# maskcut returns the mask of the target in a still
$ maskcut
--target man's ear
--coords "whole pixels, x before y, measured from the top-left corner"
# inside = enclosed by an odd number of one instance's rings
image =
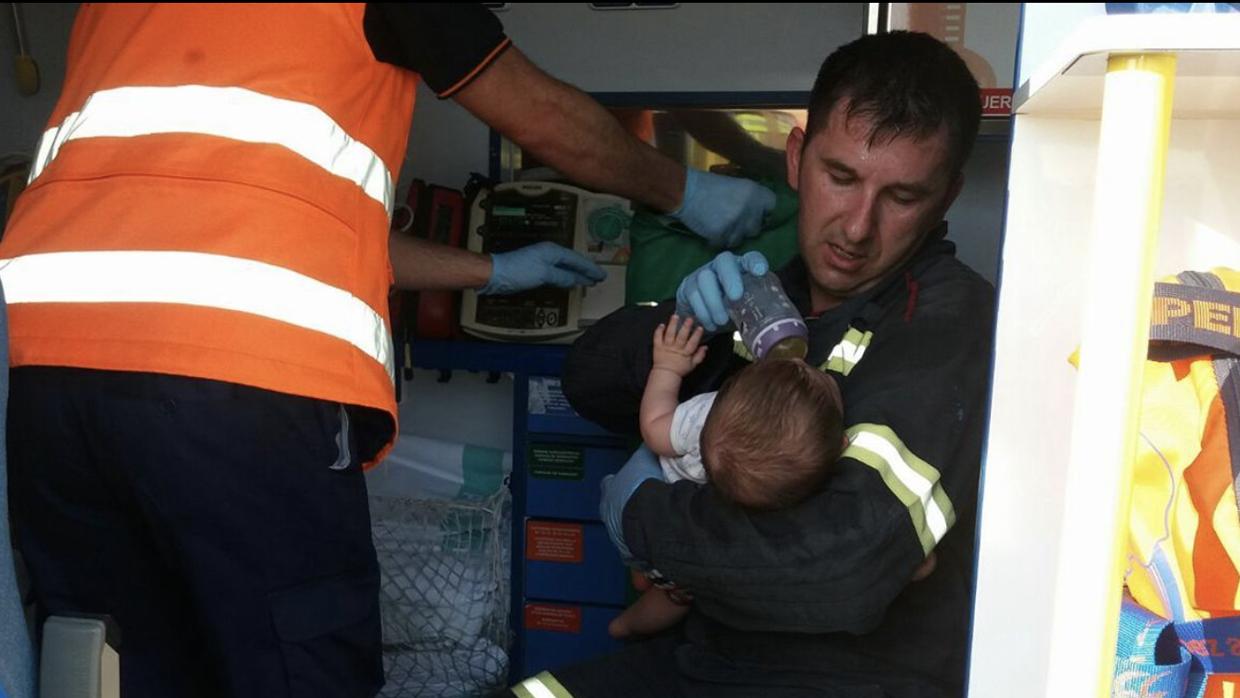
[[[787,139],[785,156],[786,162],[787,183],[792,190],[798,191],[799,174],[802,152],[805,142],[806,135],[803,129],[799,127],[794,127]]]

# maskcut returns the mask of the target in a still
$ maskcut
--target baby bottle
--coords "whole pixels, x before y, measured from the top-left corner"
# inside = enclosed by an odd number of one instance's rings
[[[808,330],[800,314],[787,297],[776,275],[770,271],[760,276],[745,273],[741,275],[745,289],[740,299],[728,302],[728,313],[738,330],[745,346],[756,359],[773,358],[804,358],[808,350]]]

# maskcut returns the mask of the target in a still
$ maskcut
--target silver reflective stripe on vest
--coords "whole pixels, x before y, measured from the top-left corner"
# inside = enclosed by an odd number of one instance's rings
[[[334,175],[354,183],[371,198],[383,205],[390,219],[393,206],[393,180],[383,160],[365,144],[352,138],[342,127],[318,107],[305,103],[273,97],[242,88],[185,85],[169,87],[124,87],[98,91],[88,98],[80,111],[69,114],[61,124],[43,133],[29,177],[32,183],[56,157],[62,145],[72,140],[96,137],[137,137],[146,135],[180,133],[208,135],[245,142],[281,145]]]
[[[956,521],[954,508],[940,482],[941,476],[938,470],[912,453],[889,427],[873,424],[858,424],[846,430],[850,442],[841,456],[855,459],[876,470],[888,488],[908,510],[912,523],[924,550],[928,555]]]
[[[291,270],[242,258],[192,252],[158,251],[100,251],[33,254],[0,261],[0,277],[10,306],[26,303],[173,303],[236,311],[272,319],[335,337],[349,343],[385,367],[390,379],[394,376],[391,338],[381,315],[353,294]]]

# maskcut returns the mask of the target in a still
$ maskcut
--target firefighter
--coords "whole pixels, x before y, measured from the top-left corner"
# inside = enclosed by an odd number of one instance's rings
[[[665,483],[649,451],[640,451],[603,486],[601,516],[622,555],[660,582],[692,595],[692,611],[679,631],[630,645],[615,655],[533,676],[511,689],[517,696],[598,697],[837,697],[940,698],[963,695],[980,456],[985,421],[993,319],[993,286],[955,258],[943,216],[962,187],[962,169],[979,128],[979,88],[960,58],[944,44],[924,34],[898,32],[861,38],[828,56],[813,87],[806,129],[794,129],[787,144],[788,183],[799,192],[799,256],[779,272],[780,280],[809,325],[809,363],[831,373],[842,387],[849,444],[824,488],[793,508],[771,512],[748,511],[726,501],[709,484]],[[762,259],[723,253],[681,282],[674,302],[619,310],[588,330],[569,354],[563,382],[566,395],[580,414],[614,430],[636,432],[639,400],[652,362],[649,335],[676,309],[715,331],[704,363],[686,377],[681,396],[715,389],[746,361],[734,350],[722,297],[739,298],[742,274],[764,272]]]

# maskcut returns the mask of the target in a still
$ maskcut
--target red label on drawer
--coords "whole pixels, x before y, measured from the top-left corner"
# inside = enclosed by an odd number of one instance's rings
[[[577,634],[581,633],[582,615],[582,610],[577,607],[556,606],[537,604],[526,604],[524,611],[526,630],[539,630]]]
[[[581,524],[556,523],[537,521],[528,521],[526,529],[526,559],[531,560],[580,564],[583,560],[583,528]]]

